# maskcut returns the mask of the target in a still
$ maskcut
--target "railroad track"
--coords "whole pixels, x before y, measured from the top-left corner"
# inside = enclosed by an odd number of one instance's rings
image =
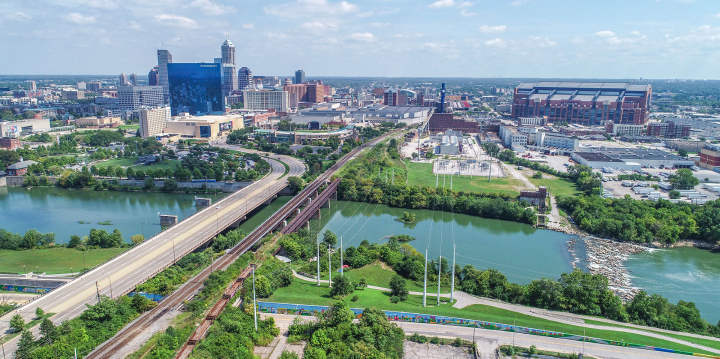
[[[280,224],[293,211],[306,201],[309,197],[332,177],[339,169],[365,149],[374,146],[383,139],[400,131],[395,130],[368,142],[351,151],[304,189],[275,213],[224,255],[214,262],[213,266],[205,268],[197,275],[159,303],[157,307],[143,314],[137,319],[126,326],[113,337],[100,345],[84,358],[93,359],[105,359],[109,358],[126,346],[154,322],[170,311],[180,306],[185,300],[189,300],[200,290],[212,271],[226,268],[267,234]]]

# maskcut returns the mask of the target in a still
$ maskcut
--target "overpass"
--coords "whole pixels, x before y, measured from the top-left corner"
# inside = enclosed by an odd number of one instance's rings
[[[190,279],[178,289],[159,303],[157,307],[143,314],[116,334],[113,338],[98,346],[86,359],[101,359],[110,358],[122,348],[127,345],[144,332],[152,322],[182,304],[185,300],[189,300],[197,292],[202,288],[203,284],[213,270],[223,270],[265,236],[273,231],[285,228],[288,220],[301,214],[300,207],[312,204],[314,199],[318,198],[320,188],[325,185],[338,170],[368,147],[372,147],[384,138],[395,133],[394,131],[371,141],[355,149],[339,160],[329,169],[306,187],[285,205],[277,211],[233,248],[227,251],[225,255],[216,260],[214,267],[207,267],[196,276]],[[323,191],[320,195],[327,193],[334,193],[334,191]],[[337,186],[338,181],[334,181]]]
[[[236,225],[256,208],[274,198],[287,187],[287,177],[298,176],[305,172],[305,165],[297,159],[287,156],[274,155],[267,159],[271,166],[272,172],[260,180],[226,197],[140,244],[135,246],[67,283],[17,309],[5,314],[0,320],[0,333],[5,334],[9,333],[9,322],[12,315],[19,314],[28,322],[34,318],[35,309],[39,307],[49,313],[57,313],[50,318],[57,326],[63,321],[80,315],[86,308],[86,304],[94,304],[98,302],[97,295],[115,298],[130,292],[139,284],[154,276],[187,254],[204,245],[225,229]],[[18,336],[4,344],[6,354],[15,352]],[[290,167],[289,173],[284,176],[285,168],[281,160]],[[38,337],[39,328],[35,327],[32,331],[35,337]]]

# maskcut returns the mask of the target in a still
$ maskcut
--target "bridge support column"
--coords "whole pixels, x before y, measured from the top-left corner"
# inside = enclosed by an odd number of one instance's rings
[[[212,200],[209,198],[197,198],[195,199],[196,203],[196,207],[201,208],[209,207],[212,203]]]
[[[288,223],[287,220],[283,220],[282,225],[281,229],[282,228],[283,230],[286,226],[287,228]]]
[[[247,217],[245,216],[243,216],[235,222],[233,222],[230,226],[230,228],[238,228],[241,223],[247,219]]]
[[[273,199],[277,198],[277,195],[274,195],[264,202],[263,203],[264,205],[268,205],[272,203]]]
[[[306,228],[309,232],[310,228],[310,224],[309,221],[307,222],[306,223]]]
[[[328,199],[322,206],[321,204],[321,208],[330,208],[330,199]]]
[[[297,209],[294,212],[290,213],[289,219],[290,218],[291,218],[299,216],[301,211],[299,208],[295,208]]]
[[[312,198],[308,198],[306,205],[307,206],[309,206],[312,202]]]
[[[177,216],[173,215],[160,215],[160,220],[161,226],[171,226],[177,224]]]
[[[335,190],[331,196],[332,199],[336,200],[338,199],[337,190],[336,191]]]
[[[319,219],[317,220],[321,219],[321,212],[319,208],[316,213],[311,217],[314,219]]]

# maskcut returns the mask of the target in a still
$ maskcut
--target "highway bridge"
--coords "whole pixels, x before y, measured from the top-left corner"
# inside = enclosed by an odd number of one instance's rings
[[[27,323],[35,317],[35,311],[38,306],[48,313],[57,313],[50,318],[58,326],[62,321],[79,316],[86,308],[86,304],[95,304],[98,300],[97,295],[116,298],[133,290],[135,286],[154,276],[187,254],[204,245],[225,229],[235,225],[256,208],[272,199],[287,187],[287,177],[292,176],[301,176],[305,171],[305,165],[297,159],[287,156],[272,155],[267,159],[272,168],[272,172],[262,179],[226,197],[151,238],[76,278],[72,281],[29,303],[4,315],[0,320],[0,332],[4,335],[9,333],[9,321],[14,314],[21,314]],[[5,355],[15,352],[18,336],[4,345]],[[289,173],[284,175],[285,167],[281,161],[290,167]],[[38,338],[38,326],[31,331]]]
[[[177,307],[201,289],[204,282],[213,270],[225,269],[256,243],[266,235],[276,230],[281,230],[287,226],[287,222],[300,214],[300,207],[312,205],[314,199],[318,198],[319,190],[328,183],[337,185],[336,181],[330,181],[334,174],[349,161],[356,157],[367,148],[373,146],[394,132],[368,142],[355,149],[342,158],[334,165],[314,181],[308,185],[290,201],[272,215],[262,224],[244,239],[215,262],[214,268],[206,268],[166,298],[155,308],[145,313],[139,318],[124,328],[115,336],[99,346],[85,358],[90,359],[103,359],[110,358],[122,348],[127,345],[144,332],[153,321],[161,317],[169,311]],[[320,195],[327,192],[323,191]]]

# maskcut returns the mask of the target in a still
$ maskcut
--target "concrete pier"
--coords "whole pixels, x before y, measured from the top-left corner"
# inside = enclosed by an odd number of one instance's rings
[[[160,220],[161,226],[171,226],[177,224],[178,220],[176,215],[160,215]]]
[[[212,204],[212,200],[209,198],[197,198],[195,199],[196,203],[196,207],[199,208],[203,208],[208,207]]]

